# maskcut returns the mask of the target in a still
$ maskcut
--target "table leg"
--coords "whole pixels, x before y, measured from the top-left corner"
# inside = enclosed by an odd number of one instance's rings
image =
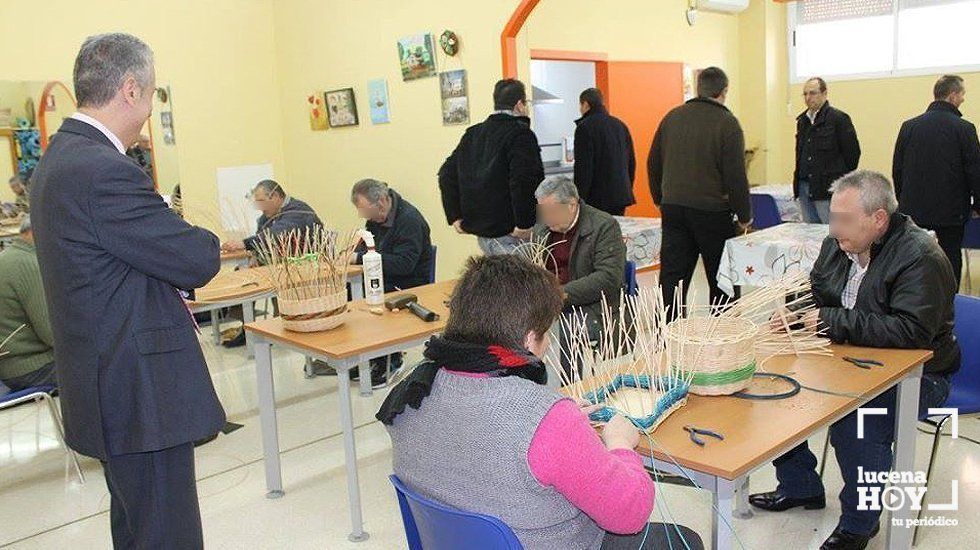
[[[220,309],[214,309],[210,311],[211,319],[211,323],[212,335],[215,345],[221,345],[220,314]]]
[[[369,397],[373,395],[371,368],[370,362],[365,362],[358,365],[359,371],[359,394],[363,397]]]
[[[350,387],[350,373],[349,368],[338,369],[338,374],[340,405],[340,413],[344,439],[345,457],[345,462],[348,490],[348,500],[352,527],[352,531],[348,538],[351,542],[360,542],[368,539],[369,534],[363,530],[363,525],[358,478],[356,448],[351,404]],[[369,374],[361,370],[361,381],[366,375],[369,379]]]
[[[914,472],[914,458],[920,382],[921,383],[922,366],[919,366],[897,385],[895,424],[895,454],[893,472]],[[886,525],[886,541],[885,546],[891,550],[911,548],[914,529],[906,526],[906,520],[913,519],[916,514],[906,505],[889,513]]]
[[[734,534],[732,531],[735,490],[735,482],[721,478],[717,478],[717,487],[713,495],[714,506],[715,510],[712,516],[712,550],[732,550]]]
[[[254,323],[255,319],[255,301],[247,301],[242,304],[243,312],[243,320],[244,324]],[[255,347],[252,341],[253,339],[246,336],[246,347],[248,351],[248,358],[254,358],[255,354]]]
[[[753,517],[753,513],[748,501],[749,493],[749,477],[747,474],[738,486],[736,494],[737,498],[736,500],[734,516],[739,519],[749,519]]]
[[[360,381],[359,385],[360,391],[360,395],[367,398],[373,394],[373,390],[371,386],[370,373],[370,364],[366,362],[359,365]],[[363,276],[357,276],[348,279],[351,289],[351,295],[353,300],[364,299],[366,296],[364,291]],[[367,374],[367,378],[365,381],[365,374]]]
[[[282,482],[274,387],[272,369],[271,344],[263,340],[256,338],[255,347],[258,397],[263,447],[267,494],[267,498],[281,498],[284,494]]]

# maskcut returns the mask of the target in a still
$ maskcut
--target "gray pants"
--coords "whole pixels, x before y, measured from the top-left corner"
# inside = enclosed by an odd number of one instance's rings
[[[478,237],[478,244],[485,255],[499,255],[512,254],[518,246],[525,242],[510,235],[506,235],[498,238],[492,238]]]
[[[54,362],[50,362],[39,369],[21,376],[7,379],[0,381],[0,396],[8,392],[4,389],[4,385],[10,392],[19,391],[31,387],[50,385],[58,386]]]
[[[616,535],[608,532],[602,542],[600,550],[659,550],[672,548],[678,550],[703,550],[704,546],[701,539],[697,533],[686,527],[672,524],[650,523],[645,530],[633,535]]]

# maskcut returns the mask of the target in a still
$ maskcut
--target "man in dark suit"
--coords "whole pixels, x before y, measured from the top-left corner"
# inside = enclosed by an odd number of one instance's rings
[[[586,204],[616,216],[624,215],[626,207],[635,204],[633,189],[636,168],[633,143],[629,130],[623,122],[609,113],[605,106],[601,92],[595,88],[588,88],[580,94],[580,110],[582,117],[576,121],[574,140],[575,161],[574,170],[574,181],[580,197]]]
[[[193,442],[216,434],[226,420],[209,376],[191,316],[179,291],[201,287],[216,274],[220,266],[218,237],[204,229],[187,224],[169,209],[145,172],[125,154],[126,146],[134,144],[151,112],[155,83],[152,52],[146,44],[131,35],[116,33],[88,37],[75,60],[74,83],[79,112],[66,119],[36,168],[32,193],[33,219],[38,257],[51,320],[67,442],[74,450],[101,460],[111,498],[111,522],[114,548],[192,549],[204,547],[195,478]]]
[[[961,251],[966,223],[971,216],[971,198],[975,207],[980,196],[980,143],[975,125],[963,119],[959,107],[965,100],[966,90],[962,78],[955,75],[941,76],[934,86],[934,100],[924,113],[903,123],[896,142],[893,161],[893,178],[900,211],[910,216],[920,227],[934,231],[941,247],[951,263],[958,287],[961,277],[962,262]]]

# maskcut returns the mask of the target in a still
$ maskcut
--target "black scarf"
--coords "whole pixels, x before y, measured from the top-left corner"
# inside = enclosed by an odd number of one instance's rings
[[[406,405],[419,410],[422,400],[430,394],[438,369],[445,368],[459,372],[487,374],[492,377],[516,376],[544,385],[547,381],[547,373],[545,365],[541,360],[525,349],[517,350],[496,345],[486,346],[453,341],[437,336],[427,341],[424,353],[425,361],[418,365],[408,377],[394,387],[383,403],[375,417],[386,425],[391,425],[395,417],[405,411]]]

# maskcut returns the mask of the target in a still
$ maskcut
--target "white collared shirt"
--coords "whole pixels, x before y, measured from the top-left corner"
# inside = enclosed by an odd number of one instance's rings
[[[81,112],[75,112],[70,118],[81,121],[94,127],[104,134],[121,154],[125,154],[126,150],[121,141],[115,134],[104,125],[96,119]]]
[[[841,296],[842,305],[849,310],[854,308],[859,290],[864,277],[870,264],[870,260],[863,268],[860,263],[858,255],[847,252],[846,254],[851,262],[847,283],[842,291]]]

